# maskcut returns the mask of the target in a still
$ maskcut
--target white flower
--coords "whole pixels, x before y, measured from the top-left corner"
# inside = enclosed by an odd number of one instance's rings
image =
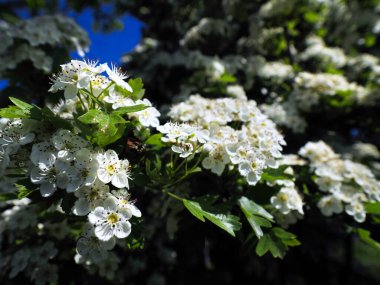
[[[73,208],[73,212],[75,215],[82,216],[87,215],[91,211],[93,211],[96,207],[101,206],[102,202],[108,197],[107,194],[109,194],[109,186],[105,184],[99,180],[95,180],[93,184],[89,186],[84,186],[77,190],[74,194],[78,199],[75,203]]]
[[[33,164],[37,166],[39,162],[47,163],[51,160],[55,160],[57,156],[55,147],[49,142],[42,142],[38,143],[32,145],[32,151],[30,155],[30,160],[31,160]]]
[[[315,180],[316,184],[318,185],[320,190],[326,192],[331,192],[331,193],[339,191],[341,186],[341,181],[334,180],[329,177],[317,177]]]
[[[64,95],[66,99],[71,99],[75,98],[77,94],[79,89],[89,89],[91,77],[95,75],[104,71],[105,66],[103,65],[96,67],[97,63],[95,62],[88,62],[73,60],[70,63],[61,65],[61,71],[58,75],[53,78],[53,84],[49,90],[51,92],[56,92],[59,90],[64,90]]]
[[[129,188],[129,181],[130,177],[129,168],[129,160],[119,160],[117,153],[113,150],[107,150],[104,154],[100,154],[96,157],[99,163],[99,168],[97,173],[100,181],[107,183],[111,182],[115,187],[120,188]]]
[[[40,192],[43,197],[48,197],[52,195],[58,188],[65,188],[67,184],[68,180],[66,173],[62,172],[65,170],[63,164],[61,163],[56,164],[56,159],[50,159],[45,162],[39,162],[37,167],[34,167],[31,171],[31,182],[36,184],[40,184]]]
[[[219,176],[224,172],[225,166],[230,160],[230,159],[223,146],[220,145],[214,146],[211,151],[210,151],[208,156],[202,160],[202,166],[206,169],[210,169],[211,171]]]
[[[271,197],[270,201],[273,206],[282,213],[286,215],[287,214],[292,210],[296,210],[297,211],[301,214],[303,214],[303,208],[302,210],[303,204],[302,199],[297,190],[292,187],[285,187],[280,190],[276,196]]]
[[[331,195],[321,198],[317,205],[320,209],[323,215],[327,216],[331,216],[332,214],[337,213],[338,214],[343,212],[343,206],[341,200],[334,195]]]
[[[109,94],[103,98],[104,101],[108,103],[112,104],[112,109],[114,109],[114,110],[119,108],[124,107],[136,105],[136,103],[130,98],[125,97],[117,92],[113,86],[109,89]]]
[[[130,92],[133,92],[133,90],[130,85],[126,82],[124,81],[128,76],[122,72],[115,66],[113,65],[110,69],[107,65],[105,69],[105,70],[111,81],[112,80],[117,85],[125,89]]]
[[[67,174],[69,178],[69,181],[66,188],[67,192],[73,192],[83,186],[89,186],[94,182],[97,177],[97,171],[99,167],[99,163],[93,156],[91,152],[88,149],[84,148],[79,150],[75,153],[75,157],[76,157],[74,165],[67,170]]]
[[[256,185],[260,178],[263,170],[265,166],[265,161],[261,155],[257,153],[248,156],[247,160],[244,161],[239,164],[238,169],[241,175],[245,177],[249,185]]]
[[[193,154],[194,148],[192,143],[188,142],[184,139],[178,139],[174,145],[171,148],[173,152],[181,154],[179,156],[183,158],[186,158]]]
[[[231,95],[231,96],[236,98],[239,99],[243,100],[247,100],[247,97],[245,92],[242,86],[238,85],[230,85],[228,86],[227,87],[227,94]]]
[[[319,142],[309,142],[303,147],[298,151],[299,155],[306,157],[311,160],[312,163],[315,164],[325,162],[329,160],[337,158],[339,156],[331,149],[332,148],[322,141],[317,141]]]
[[[130,210],[133,216],[140,217],[141,217],[141,211],[134,205],[134,201],[131,201],[130,198],[130,194],[124,189],[119,189],[121,190],[116,190],[112,191],[112,193],[113,197],[117,200],[115,200],[119,208],[126,208]]]
[[[78,254],[79,254],[85,258],[97,263],[104,259],[108,251],[114,248],[116,241],[114,237],[111,238],[107,241],[103,241],[98,239],[95,235],[93,226],[89,224],[85,224],[82,236],[78,240],[76,249]]]
[[[95,226],[95,234],[100,240],[105,241],[109,241],[114,235],[118,238],[125,238],[130,234],[131,230],[131,225],[128,220],[132,217],[132,212],[127,208],[119,208],[116,203],[114,198],[110,197],[104,201],[103,206],[98,207],[88,215],[89,219],[89,222]]]
[[[364,206],[361,202],[353,200],[350,204],[346,205],[345,210],[345,212],[349,215],[354,217],[355,221],[358,221],[356,222],[361,223],[365,221],[366,217],[366,212]]]
[[[16,149],[20,146],[25,145],[33,141],[35,137],[35,133],[31,132],[35,123],[33,120],[22,119],[13,120],[5,119],[1,119],[0,126],[0,145],[8,146],[12,146],[16,148]]]
[[[151,102],[147,99],[142,99],[144,100],[139,100],[135,103],[138,104],[143,104],[149,107],[141,111],[139,111],[134,113],[130,113],[130,117],[136,117],[141,124],[142,125],[146,127],[152,126],[153,127],[157,127],[159,126],[159,122],[158,117],[160,116],[160,112],[157,109],[153,107],[152,106]]]
[[[64,129],[60,129],[53,135],[52,140],[53,143],[55,147],[58,151],[58,158],[60,158],[69,161],[75,159],[75,153],[79,150],[83,148],[89,147],[89,142],[79,136],[74,134],[68,130]]]

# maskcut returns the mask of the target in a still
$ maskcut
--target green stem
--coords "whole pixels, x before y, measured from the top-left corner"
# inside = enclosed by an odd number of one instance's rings
[[[99,99],[101,95],[109,89],[114,83],[113,80],[105,89],[101,91],[101,93],[95,98]]]
[[[85,105],[83,100],[82,99],[80,94],[82,93],[80,91],[78,94],[78,97],[82,105],[84,111],[87,111],[88,110]]]

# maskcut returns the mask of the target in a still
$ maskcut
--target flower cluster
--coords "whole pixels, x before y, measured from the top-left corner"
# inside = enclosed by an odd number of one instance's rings
[[[105,147],[109,143],[107,135],[119,135],[116,139],[122,137],[127,118],[134,121],[139,128],[159,125],[158,117],[159,113],[147,99],[142,99],[142,83],[137,88],[135,82],[134,89],[124,80],[126,76],[113,67],[102,64],[74,60],[62,66],[62,71],[54,77],[51,92],[63,91],[66,100],[54,109],[55,113],[48,110],[43,115],[40,108],[26,103],[14,98],[16,106],[11,111],[20,108],[18,112],[24,112],[20,119],[8,118],[0,118],[0,166],[1,182],[16,184],[19,189],[10,188],[6,185],[0,185],[0,191],[9,191],[9,195],[14,195],[18,192],[26,196],[35,193],[33,198],[37,203],[29,205],[30,200],[8,200],[13,207],[6,206],[1,215],[3,220],[0,224],[0,230],[8,232],[31,229],[42,235],[54,227],[43,222],[37,224],[38,202],[45,200],[54,201],[49,211],[62,214],[72,214],[83,218],[78,226],[84,225],[83,233],[79,237],[77,244],[77,255],[75,259],[78,263],[95,266],[99,272],[104,271],[103,275],[111,274],[101,266],[109,262],[114,263],[118,259],[110,250],[116,245],[117,239],[127,238],[132,231],[131,217],[141,217],[141,213],[130,198],[129,191],[132,167],[128,159],[121,159],[116,151]],[[21,261],[10,259],[11,267],[15,261],[26,265],[17,269],[10,268],[10,278],[16,276],[19,271],[25,270],[28,263],[39,271],[32,274],[45,274],[48,281],[54,281],[56,269],[54,265],[42,265],[29,262],[30,255],[19,252]],[[124,104],[115,108],[110,97],[123,96]],[[99,118],[103,118],[102,125],[97,127],[90,124]],[[52,269],[51,276],[40,268]],[[140,99],[135,98],[133,92],[141,93]],[[58,239],[59,230],[55,229],[53,234]],[[107,124],[115,120],[111,128],[107,129]],[[119,111],[121,107],[133,107],[130,109]],[[72,201],[70,205],[65,205],[66,201]],[[91,119],[80,119],[87,116]],[[108,76],[101,75],[104,71]],[[94,111],[98,117],[92,115]],[[113,112],[118,109],[118,113]]]
[[[329,97],[338,96],[349,97],[347,98],[353,101],[362,101],[367,95],[368,91],[363,87],[355,83],[351,83],[343,76],[335,74],[320,73],[314,74],[307,72],[300,72],[295,78],[295,88],[292,94],[301,110],[308,111],[314,106],[318,104],[321,98],[325,96]]]
[[[74,104],[80,102],[82,96],[87,96],[82,90],[91,90],[96,99],[104,102],[110,104],[113,111],[125,107],[130,107],[139,105],[143,105],[147,108],[129,114],[130,118],[135,118],[143,127],[156,127],[160,124],[158,119],[160,113],[147,98],[141,99],[143,92],[141,89],[142,95],[134,96],[132,87],[125,80],[127,75],[114,66],[109,67],[106,63],[98,65],[98,62],[72,60],[71,62],[60,66],[62,69],[60,73],[54,76],[52,85],[49,91],[53,93],[63,89],[66,100],[74,100],[70,104]],[[82,100],[83,105],[88,108],[87,102]],[[64,115],[70,112],[64,112]]]
[[[310,142],[300,149],[299,154],[309,159],[311,167],[316,176],[315,182],[318,186],[319,190],[326,194],[319,200],[318,205],[323,215],[330,216],[335,213],[341,213],[344,211],[358,222],[364,222],[366,217],[365,203],[372,203],[380,201],[380,183],[375,177],[369,168],[362,164],[354,162],[348,159],[343,159],[337,154],[326,144],[322,141],[317,142]]]
[[[39,16],[31,19],[18,21],[14,25],[9,22],[1,21],[0,26],[0,39],[2,43],[0,50],[0,54],[3,59],[0,68],[0,74],[7,70],[15,69],[18,64],[29,59],[35,68],[47,72],[51,72],[53,63],[53,58],[47,54],[45,50],[39,47],[45,45],[49,45],[53,47],[60,45],[72,50],[76,49],[81,56],[84,56],[84,52],[87,48],[89,44],[89,40],[84,30],[77,25],[74,21],[69,18],[58,15],[50,16]]]
[[[182,157],[186,157],[194,153],[194,149],[198,150],[191,141],[203,146],[202,151],[206,156],[202,162],[202,166],[221,176],[227,164],[236,166],[239,172],[250,185],[255,185],[259,180],[263,171],[267,167],[276,167],[276,159],[281,157],[282,146],[285,142],[280,134],[276,129],[274,123],[261,113],[253,100],[225,98],[221,99],[207,99],[197,95],[193,95],[186,101],[172,106],[169,116],[176,121],[187,122],[183,124],[177,124],[169,123],[157,129],[166,136],[162,140],[173,144],[172,151],[180,152]],[[197,126],[186,124],[193,123]]]

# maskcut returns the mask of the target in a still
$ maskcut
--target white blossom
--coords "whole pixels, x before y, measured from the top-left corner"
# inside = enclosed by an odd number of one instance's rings
[[[124,238],[128,236],[131,232],[131,225],[128,220],[132,217],[132,212],[127,208],[119,208],[116,203],[114,199],[110,197],[103,202],[103,206],[98,207],[88,215],[89,222],[95,226],[95,233],[96,237],[103,241],[108,241],[115,236],[115,237],[120,238]]]

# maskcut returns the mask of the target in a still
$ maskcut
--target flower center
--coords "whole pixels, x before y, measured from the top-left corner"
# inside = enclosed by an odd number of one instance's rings
[[[282,194],[280,194],[280,197],[279,197],[282,202],[286,202],[287,200],[287,199],[286,195]]]
[[[110,224],[114,224],[118,222],[119,221],[119,217],[116,213],[112,213],[108,215],[107,220]]]
[[[113,164],[109,164],[108,166],[107,164],[106,170],[109,174],[113,174],[115,171],[115,165]]]

